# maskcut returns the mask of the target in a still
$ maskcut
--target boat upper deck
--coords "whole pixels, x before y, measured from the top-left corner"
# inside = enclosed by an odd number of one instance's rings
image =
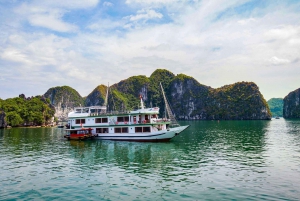
[[[91,106],[89,107],[75,107],[73,112],[70,112],[68,115],[69,118],[85,117],[94,116],[124,116],[142,114],[150,114],[148,115],[155,114],[159,114],[159,108],[157,107],[150,108],[146,108],[130,111],[107,111],[105,106]]]

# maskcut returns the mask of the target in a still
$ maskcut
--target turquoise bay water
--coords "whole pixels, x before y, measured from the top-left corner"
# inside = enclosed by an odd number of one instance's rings
[[[300,200],[300,121],[294,120],[274,119],[270,121],[219,121],[181,122],[181,124],[190,124],[191,127],[168,143],[148,143],[105,141],[67,141],[63,139],[63,130],[56,128],[17,128],[0,130],[0,200],[164,200]]]

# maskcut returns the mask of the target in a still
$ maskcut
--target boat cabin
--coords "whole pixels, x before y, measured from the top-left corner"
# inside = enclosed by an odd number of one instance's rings
[[[81,128],[77,129],[66,129],[67,134],[64,137],[68,139],[69,140],[83,140],[88,139],[93,137],[92,130],[94,129],[90,128]]]

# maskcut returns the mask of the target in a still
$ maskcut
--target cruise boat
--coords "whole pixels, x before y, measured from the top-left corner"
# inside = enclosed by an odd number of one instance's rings
[[[137,141],[168,141],[189,127],[190,125],[180,126],[176,120],[172,112],[165,95],[161,84],[160,84],[165,103],[167,113],[169,117],[167,118],[159,118],[159,108],[157,107],[145,108],[144,105],[142,96],[140,96],[140,102],[141,106],[140,109],[125,112],[107,111],[106,102],[107,104],[107,97],[104,106],[76,107],[73,112],[68,113],[68,126],[66,130],[68,134],[66,136],[70,135],[70,133],[74,133],[75,130],[86,129],[86,128],[91,129],[92,139],[107,140]],[[107,95],[108,97],[108,90]]]

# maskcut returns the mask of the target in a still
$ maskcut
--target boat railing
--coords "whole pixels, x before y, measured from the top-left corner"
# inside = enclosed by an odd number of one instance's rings
[[[108,111],[110,112],[106,112],[94,113],[90,113],[90,116],[94,116],[107,115],[117,115],[128,114],[131,112],[129,111]]]
[[[162,119],[156,119],[152,121],[155,123],[160,123],[165,122],[169,122],[172,120],[164,118]]]
[[[170,119],[154,119],[134,121],[129,121],[119,122],[113,119],[112,119],[109,121],[109,125],[131,125],[144,124],[148,124],[165,123],[169,123],[171,122]]]

